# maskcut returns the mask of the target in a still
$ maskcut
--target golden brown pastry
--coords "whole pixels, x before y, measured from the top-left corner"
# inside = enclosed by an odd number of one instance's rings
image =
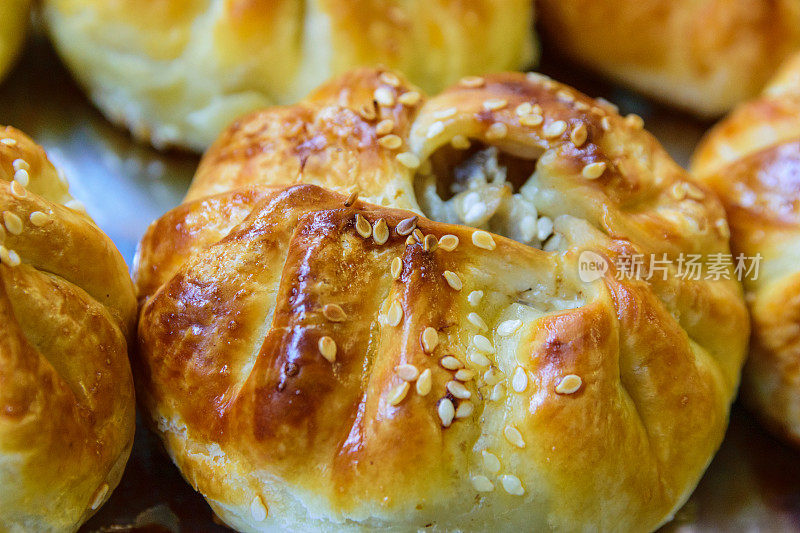
[[[537,5],[542,33],[546,42],[576,62],[663,101],[704,117],[717,116],[729,110],[737,103],[757,94],[783,61],[794,51],[800,50],[800,0],[612,0],[538,0]]]
[[[534,60],[532,0],[321,0],[309,3],[296,0],[114,0],[44,0],[44,11],[56,48],[97,105],[112,121],[127,126],[137,138],[151,141],[155,147],[177,146],[204,151],[223,129],[241,114],[271,105],[294,103],[331,76],[354,66],[383,64],[405,72],[415,83],[436,92],[464,75],[527,67]]]
[[[789,62],[758,99],[742,105],[708,134],[695,153],[692,170],[699,179],[717,192],[725,205],[730,221],[733,251],[746,257],[761,256],[760,268],[745,279],[745,287],[753,324],[753,338],[744,380],[746,399],[777,432],[800,444],[800,54]]]
[[[0,81],[12,65],[18,54],[27,32],[30,0],[3,0],[0,4]]]
[[[44,150],[16,129],[0,128],[0,349],[0,532],[74,531],[104,503],[120,480],[132,446],[135,414],[133,385],[128,358],[126,337],[132,332],[136,311],[133,287],[124,261],[108,237],[101,232],[68,193],[68,185],[46,157]]]
[[[692,184],[635,117],[622,118],[611,108],[539,75],[504,74],[468,79],[429,100],[390,71],[357,70],[331,82],[298,106],[267,109],[236,122],[206,154],[185,203],[155,222],[142,240],[137,263],[137,283],[142,305],[138,332],[140,353],[135,366],[143,405],[177,466],[226,523],[242,531],[430,530],[434,531],[649,530],[670,519],[691,492],[722,439],[747,342],[748,323],[740,287],[734,280],[683,281],[672,270],[651,280],[624,278],[623,258],[632,254],[725,253],[728,249],[724,211],[715,198]],[[608,270],[594,278],[579,273],[579,257],[605,258]]]

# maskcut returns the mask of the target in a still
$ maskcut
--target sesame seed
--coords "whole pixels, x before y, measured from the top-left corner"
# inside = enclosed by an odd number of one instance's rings
[[[8,138],[3,138],[5,139],[0,139],[0,144],[3,144],[7,146],[15,146],[17,143],[16,139]]]
[[[416,240],[413,236],[409,235],[406,240],[405,242],[406,246],[410,246],[416,243]]]
[[[570,138],[574,145],[579,148],[585,143],[588,137],[588,131],[585,124],[582,122],[571,131]]]
[[[467,299],[469,304],[474,307],[479,304],[484,294],[483,291],[477,290],[470,292]]]
[[[496,122],[489,126],[489,127],[486,131],[485,136],[487,140],[496,140],[501,139],[506,137],[508,133],[508,128],[504,123]]]
[[[451,355],[449,355],[440,359],[440,365],[444,368],[450,370],[457,370],[463,368],[464,364],[455,357]]]
[[[446,384],[446,388],[455,398],[462,399],[468,399],[472,396],[470,392],[461,382],[453,380],[454,381],[450,381]]]
[[[510,319],[512,320],[507,320],[499,324],[497,328],[497,334],[502,337],[507,337],[514,334],[522,325],[522,321],[517,319]]]
[[[475,373],[473,370],[465,369],[460,369],[455,372],[454,378],[458,381],[462,382],[466,382],[471,380],[475,378]]]
[[[494,490],[494,486],[490,480],[486,476],[480,475],[474,475],[471,479],[472,484],[475,489],[480,492],[491,492]]]
[[[482,450],[482,455],[484,466],[488,472],[495,474],[499,472],[502,466],[500,461],[498,457],[494,454],[486,450]]]
[[[260,496],[255,496],[251,502],[250,506],[250,510],[252,518],[257,522],[261,522],[265,520],[267,516],[267,510]]]
[[[15,171],[14,176],[14,180],[20,183],[24,187],[28,187],[30,179],[28,171],[24,169],[20,169]]]
[[[392,260],[390,268],[392,279],[399,279],[402,272],[402,261],[400,257],[396,257]]]
[[[584,166],[581,173],[584,178],[589,179],[596,179],[602,176],[606,169],[606,162],[594,162],[596,163],[591,163]]]
[[[449,398],[442,398],[439,402],[437,406],[437,412],[443,426],[448,428],[451,424],[455,415],[455,410],[454,406],[452,402]]]
[[[563,377],[559,382],[555,388],[555,391],[559,394],[566,394],[564,395],[572,394],[576,392],[581,388],[582,384],[582,379],[578,376],[574,374],[570,374]]]
[[[481,316],[474,312],[470,312],[467,317],[467,320],[473,325],[480,331],[484,331],[488,330],[488,326]]]
[[[504,374],[498,369],[490,368],[484,372],[482,378],[485,383],[490,386],[494,385],[498,383],[504,379]]]
[[[318,348],[321,355],[327,360],[332,363],[336,360],[337,347],[335,342],[330,336],[324,336],[319,339],[318,344]]]
[[[430,392],[432,385],[432,374],[430,369],[425,369],[420,375],[416,382],[416,389],[417,393],[421,396],[426,396]]]
[[[438,245],[442,250],[450,252],[456,249],[459,243],[459,240],[457,236],[451,234],[447,234],[439,238]]]
[[[544,119],[543,115],[535,114],[525,115],[520,117],[519,120],[520,124],[527,127],[537,127],[543,123]]]
[[[451,271],[444,271],[443,274],[444,277],[450,287],[459,292],[463,287],[462,282],[457,274]]]
[[[482,87],[485,83],[484,78],[477,76],[468,76],[461,78],[459,83],[463,86],[469,88],[477,88]]]
[[[428,139],[432,139],[436,137],[441,134],[444,130],[444,123],[440,121],[435,121],[437,122],[432,123],[427,132],[426,136]]]
[[[516,476],[512,475],[503,475],[501,478],[501,483],[504,489],[508,494],[522,496],[520,495],[524,495],[525,491],[520,480]]]
[[[372,227],[368,221],[360,214],[356,214],[355,219],[355,227],[358,234],[365,239],[370,237],[372,233]]]
[[[575,101],[575,96],[569,92],[561,88],[556,94],[557,99],[565,103],[571,103]]]
[[[30,167],[28,163],[24,159],[18,158],[13,161],[12,164],[13,169],[16,171],[23,169],[26,170],[30,170]]]
[[[535,72],[529,72],[525,74],[529,82],[538,83],[542,83],[551,81],[551,78],[543,74]]]
[[[402,220],[396,225],[395,231],[400,235],[404,236],[408,235],[413,232],[416,226],[418,220],[418,216],[414,216]]]
[[[457,107],[450,107],[440,110],[436,111],[432,113],[433,118],[440,120],[450,118],[456,115],[457,111]]]
[[[394,388],[390,393],[387,399],[389,404],[395,406],[402,402],[402,401],[406,396],[410,388],[409,382],[405,381],[399,385]]]
[[[397,135],[393,134],[389,134],[382,137],[378,138],[378,143],[385,148],[394,150],[400,148],[402,145],[402,139]]]
[[[103,483],[97,490],[94,495],[91,505],[91,510],[97,510],[103,502],[109,490],[109,486],[107,483]]]
[[[547,138],[555,138],[560,136],[566,131],[567,127],[567,123],[562,120],[558,120],[545,125],[542,130],[543,135]]]
[[[423,350],[427,355],[433,352],[437,346],[439,342],[438,332],[434,328],[430,327],[426,327],[423,331],[421,335],[421,342]]]
[[[461,419],[466,418],[472,415],[474,411],[474,404],[469,401],[464,401],[459,403],[455,413],[455,419]]]
[[[494,347],[487,337],[478,334],[478,335],[473,336],[473,345],[480,351],[484,353],[491,354],[497,353]]]
[[[625,117],[625,121],[627,125],[633,129],[638,130],[642,129],[644,125],[643,119],[639,116],[635,114],[630,114]]]
[[[20,183],[16,181],[12,181],[10,187],[12,195],[13,195],[19,198],[22,198],[26,196],[26,191],[24,187]]]
[[[517,366],[514,372],[512,379],[512,387],[515,392],[520,393],[524,392],[526,390],[528,383],[528,377],[526,372],[521,366]]]
[[[421,101],[421,94],[416,91],[410,91],[405,93],[404,93],[398,97],[398,101],[403,105],[408,106],[414,106]]]
[[[23,230],[23,223],[20,217],[13,213],[8,211],[4,211],[2,215],[5,226],[8,232],[14,235],[20,235]]]
[[[18,266],[21,262],[19,255],[13,250],[10,250],[1,245],[0,246],[0,262],[12,268]]]
[[[450,142],[451,146],[456,149],[465,150],[470,148],[471,144],[468,138],[464,136],[459,134],[454,136],[453,137]]]
[[[499,110],[504,108],[508,105],[508,101],[504,99],[490,99],[483,102],[483,107],[485,110],[492,111]]]
[[[398,77],[394,74],[390,72],[383,72],[379,77],[380,81],[387,84],[393,87],[398,87],[401,83]]]
[[[469,360],[474,364],[481,367],[487,367],[491,365],[491,361],[483,354],[479,352],[472,352],[469,356]]]
[[[510,425],[506,425],[504,429],[504,435],[508,442],[515,446],[519,448],[524,448],[526,445],[522,436],[520,432],[516,427]]]
[[[412,169],[418,169],[421,163],[418,157],[414,154],[410,152],[397,153],[396,157],[397,161],[407,168]]]
[[[516,107],[515,112],[516,116],[523,116],[531,114],[533,110],[532,104],[528,102],[524,102]]]
[[[373,235],[374,240],[376,244],[381,245],[385,244],[389,237],[389,231],[388,226],[384,219],[380,218],[374,226]]]
[[[379,105],[384,106],[393,106],[395,103],[395,98],[394,91],[387,87],[383,86],[378,88],[374,91],[374,99]]]
[[[543,241],[549,237],[553,232],[554,228],[554,224],[552,219],[548,217],[544,216],[539,218],[537,222],[537,238],[541,241]]]
[[[358,199],[359,193],[358,191],[354,191],[349,195],[344,204],[345,207],[350,207],[355,204],[355,203]]]
[[[403,364],[395,367],[395,371],[400,378],[406,381],[412,381],[416,380],[419,374],[417,367],[411,364]]]
[[[493,250],[496,248],[496,244],[491,234],[483,230],[479,230],[472,233],[472,241],[474,245],[480,248],[488,250]]]
[[[326,304],[323,308],[323,315],[329,320],[336,322],[342,322],[346,320],[347,316],[343,309],[339,305],[335,304]]]
[[[380,136],[388,134],[394,129],[395,124],[392,119],[384,119],[377,124],[375,128],[376,134]]]
[[[424,237],[423,244],[423,249],[427,252],[431,252],[435,251],[438,247],[438,241],[434,235],[429,234]]]
[[[417,228],[412,232],[412,234],[414,238],[417,242],[422,243],[424,240],[424,236],[421,230]]]
[[[402,320],[403,316],[403,310],[402,306],[399,301],[393,300],[392,304],[391,304],[387,313],[387,322],[390,326],[395,327],[399,325]]]
[[[495,384],[490,394],[490,400],[496,402],[501,401],[504,397],[506,391],[504,383],[500,382],[500,383]]]
[[[609,117],[605,116],[601,119],[601,126],[604,131],[610,131],[611,127],[611,125]]]

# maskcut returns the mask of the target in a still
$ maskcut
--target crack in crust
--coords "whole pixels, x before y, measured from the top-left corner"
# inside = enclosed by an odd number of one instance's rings
[[[739,284],[724,280],[684,281],[672,269],[666,280],[616,280],[614,266],[597,282],[585,283],[578,276],[578,256],[592,249],[613,264],[625,253],[727,253],[727,239],[715,223],[724,213],[714,198],[690,183],[635,117],[620,118],[612,108],[544,77],[505,74],[469,79],[429,100],[405,83],[387,84],[385,70],[358,70],[328,84],[298,106],[264,110],[234,124],[206,154],[185,203],[155,222],[143,239],[137,261],[137,282],[141,304],[137,366],[142,399],[175,461],[227,522],[240,529],[328,527],[339,530],[379,527],[401,530],[433,524],[442,530],[483,530],[502,514],[509,527],[650,529],[665,521],[689,495],[722,438],[747,339],[747,322]],[[444,146],[465,147],[463,137],[534,165],[531,200],[539,212],[552,216],[560,245],[543,251],[483,230],[421,217],[413,182]]]

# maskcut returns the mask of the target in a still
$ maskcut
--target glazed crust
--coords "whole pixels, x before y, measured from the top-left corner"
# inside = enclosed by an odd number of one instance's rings
[[[800,118],[800,54],[785,66],[759,99],[744,104],[711,131],[698,148],[693,161],[693,172],[701,181],[715,190],[723,200],[729,217],[734,251],[752,257],[761,254],[762,263],[758,279],[748,279],[745,284],[753,322],[753,339],[745,376],[745,397],[775,431],[800,445]]]
[[[119,482],[132,445],[134,426],[134,396],[126,340],[133,330],[136,308],[133,287],[124,261],[115,247],[70,197],[67,186],[40,147],[14,128],[0,128],[0,210],[4,222],[0,229],[0,407],[0,531],[71,531],[76,529],[104,503]]]
[[[573,60],[585,66],[670,104],[680,107],[703,117],[717,116],[729,110],[737,103],[755,96],[787,57],[800,48],[800,0],[757,1],[745,0],[714,0],[699,2],[691,0],[540,0],[537,4],[541,28],[546,41]]]
[[[614,264],[616,258],[633,252],[665,254],[727,252],[722,207],[693,184],[634,117],[626,118],[565,86],[537,75],[501,74],[466,82],[412,105],[399,103],[418,90],[382,71],[359,70],[328,83],[298,106],[263,110],[234,124],[205,156],[185,203],[155,222],[144,236],[137,258],[136,279],[141,305],[136,373],[143,406],[184,475],[226,523],[242,531],[344,531],[377,528],[404,531],[428,526],[437,531],[584,529],[647,530],[665,522],[688,497],[722,439],[748,337],[748,323],[739,284],[728,280],[683,281],[673,274],[649,281],[616,279],[614,265],[598,280],[582,282],[576,265],[581,251],[592,250]],[[564,246],[550,252],[461,225],[417,218],[420,240],[404,234],[402,221],[421,213],[407,153],[427,164],[458,134],[535,164],[539,209],[555,218]],[[517,106],[539,104],[543,125],[523,126]],[[463,388],[453,384],[456,371],[440,359],[449,354],[468,368]],[[377,125],[391,117],[400,146],[377,139],[390,133]],[[607,167],[597,180],[582,176],[587,165],[603,162]],[[335,359],[324,346],[326,336],[336,344]],[[583,127],[589,132],[584,142],[572,132]],[[367,221],[374,236],[363,238],[363,220]],[[405,396],[402,374],[412,372]],[[565,387],[578,376],[578,389]]]
[[[16,58],[27,33],[29,17],[30,0],[5,0],[0,5],[0,82],[2,80]]]
[[[527,67],[534,59],[532,1],[526,0],[322,0],[313,3],[290,0],[116,0],[108,3],[91,0],[47,0],[43,2],[46,21],[58,51],[100,109],[115,122],[127,126],[135,136],[159,147],[177,146],[203,151],[234,118],[265,106],[295,103],[332,75],[359,65],[386,65],[406,73],[416,84],[437,92],[463,75]]]

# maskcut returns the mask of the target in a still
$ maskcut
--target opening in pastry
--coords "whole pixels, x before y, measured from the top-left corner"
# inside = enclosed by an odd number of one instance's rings
[[[547,250],[558,249],[559,237],[553,233],[553,219],[537,209],[535,199],[537,191],[536,160],[521,158],[501,151],[497,148],[475,143],[469,149],[461,150],[448,146],[438,149],[418,173],[414,184],[417,200],[425,216],[440,222],[465,225],[486,230],[534,247]]]

